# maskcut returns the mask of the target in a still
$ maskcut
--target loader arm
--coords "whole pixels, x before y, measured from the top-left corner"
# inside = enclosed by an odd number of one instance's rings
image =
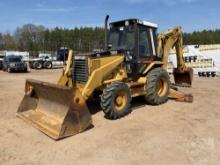
[[[64,67],[64,70],[63,68],[62,74],[59,79],[57,84],[60,85],[65,86],[72,87],[72,79],[70,75],[71,75],[71,67],[74,55],[73,57],[73,51],[71,50],[69,50],[68,57],[66,64]]]
[[[183,56],[183,43],[182,30],[180,26],[178,26],[174,28],[169,30],[166,32],[159,34],[158,39],[158,47],[157,51],[161,58],[162,58],[163,66],[164,69],[167,69],[168,63],[168,57],[172,48],[175,47],[176,53],[177,64],[177,68],[175,69],[174,70],[174,76],[175,84],[183,86],[191,86],[192,82],[193,75],[193,71],[192,68],[190,68],[186,67],[185,62]]]

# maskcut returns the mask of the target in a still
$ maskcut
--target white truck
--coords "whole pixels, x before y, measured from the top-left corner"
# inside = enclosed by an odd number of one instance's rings
[[[39,54],[39,57],[34,59],[29,60],[29,67],[32,69],[50,69],[58,67],[63,67],[68,57],[68,49],[66,48],[62,48],[58,50],[57,55],[54,59],[51,55],[52,54]]]

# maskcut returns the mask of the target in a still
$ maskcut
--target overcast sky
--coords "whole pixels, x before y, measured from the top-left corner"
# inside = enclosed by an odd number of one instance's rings
[[[161,32],[176,25],[181,25],[184,31],[190,32],[195,30],[212,29],[220,28],[220,0],[77,0],[5,0],[0,0],[0,31],[4,32],[8,31],[13,32],[17,27],[27,23],[33,23],[39,25],[43,25],[50,28],[57,26],[59,27],[72,28],[76,26],[103,26],[103,22],[106,14],[110,14],[110,21],[114,21],[129,18],[137,18],[148,21],[153,22],[158,24]]]

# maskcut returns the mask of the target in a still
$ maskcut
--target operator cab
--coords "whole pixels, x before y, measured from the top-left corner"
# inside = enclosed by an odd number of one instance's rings
[[[110,28],[108,34],[108,49],[111,50],[122,50],[125,55],[126,64],[128,72],[129,73],[134,75],[134,76],[138,74],[143,72],[147,65],[149,63],[156,60],[160,60],[160,59],[157,55],[156,51],[157,47],[157,31],[158,25],[153,23],[148,22],[139,20],[140,19],[126,19],[128,20],[117,21],[119,22],[114,22],[109,24]]]

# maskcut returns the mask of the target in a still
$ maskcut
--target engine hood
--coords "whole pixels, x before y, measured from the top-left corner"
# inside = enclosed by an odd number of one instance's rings
[[[82,56],[97,57],[103,57],[112,55],[116,55],[121,54],[125,52],[124,50],[109,50],[105,51],[93,52],[85,53],[81,53],[74,55],[77,56]]]

